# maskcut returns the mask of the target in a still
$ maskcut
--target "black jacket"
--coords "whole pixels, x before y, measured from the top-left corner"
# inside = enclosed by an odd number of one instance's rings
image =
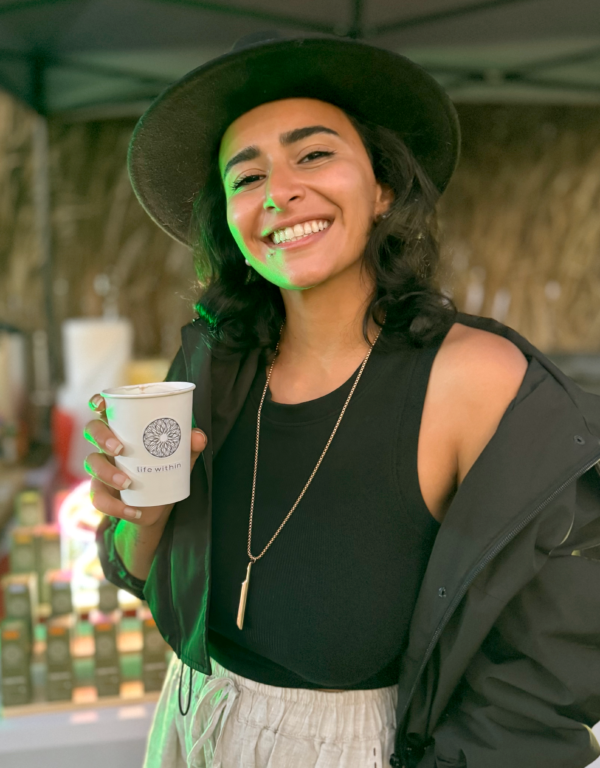
[[[456,321],[507,337],[529,358],[524,381],[493,436],[461,484],[439,530],[417,601],[399,681],[396,745],[391,765],[417,768],[583,768],[600,755],[591,727],[600,719],[600,473],[600,397],[585,392],[517,332],[493,320],[459,313]],[[202,341],[200,319],[182,329],[182,344],[167,378],[194,382],[194,422],[208,434],[208,446],[192,472],[191,497],[175,505],[145,583],[129,575],[115,550],[113,536],[117,520],[106,517],[98,528],[97,541],[106,578],[148,602],[163,637],[187,665],[206,674],[212,672],[205,638],[210,596],[210,559],[212,462],[242,407],[258,365],[258,352],[216,357]]]

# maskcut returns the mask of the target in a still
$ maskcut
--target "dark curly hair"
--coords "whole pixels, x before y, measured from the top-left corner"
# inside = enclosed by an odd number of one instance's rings
[[[391,187],[394,193],[394,200],[389,210],[389,216],[373,224],[363,255],[362,266],[372,278],[375,288],[363,320],[363,332],[368,343],[367,329],[371,317],[379,327],[384,323],[378,347],[382,352],[401,346],[424,347],[433,345],[442,339],[454,321],[458,310],[453,301],[439,290],[436,275],[439,259],[436,208],[439,192],[401,139],[393,131],[346,113],[362,140],[378,181]],[[247,265],[227,225],[225,194],[216,152],[206,183],[194,202],[192,221],[192,239],[195,266],[202,290],[195,309],[207,324],[210,345],[226,351],[240,351],[259,347],[268,357],[276,347],[285,310],[280,289]]]

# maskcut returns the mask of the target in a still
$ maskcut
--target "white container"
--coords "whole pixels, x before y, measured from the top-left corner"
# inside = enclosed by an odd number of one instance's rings
[[[190,475],[192,408],[194,384],[187,382],[158,382],[105,389],[101,393],[106,402],[106,415],[110,429],[124,446],[123,450],[115,459],[116,466],[133,481],[127,490],[121,491],[121,498],[125,504],[136,508],[174,503],[188,497],[190,493]]]

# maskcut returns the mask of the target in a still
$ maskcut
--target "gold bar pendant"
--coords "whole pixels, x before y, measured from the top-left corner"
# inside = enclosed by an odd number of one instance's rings
[[[243,624],[247,598],[252,561],[251,560],[247,567],[247,572],[245,581],[242,584],[237,619],[237,625],[240,630],[243,628]]]

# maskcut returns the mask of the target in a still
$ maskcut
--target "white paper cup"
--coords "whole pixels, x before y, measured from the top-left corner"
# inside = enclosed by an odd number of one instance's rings
[[[106,413],[109,427],[124,447],[121,453],[115,457],[116,466],[133,481],[128,489],[121,492],[121,497],[126,506],[143,507],[174,503],[190,496],[190,465],[193,391],[196,385],[188,382],[158,382],[105,389],[101,393],[106,402]]]

